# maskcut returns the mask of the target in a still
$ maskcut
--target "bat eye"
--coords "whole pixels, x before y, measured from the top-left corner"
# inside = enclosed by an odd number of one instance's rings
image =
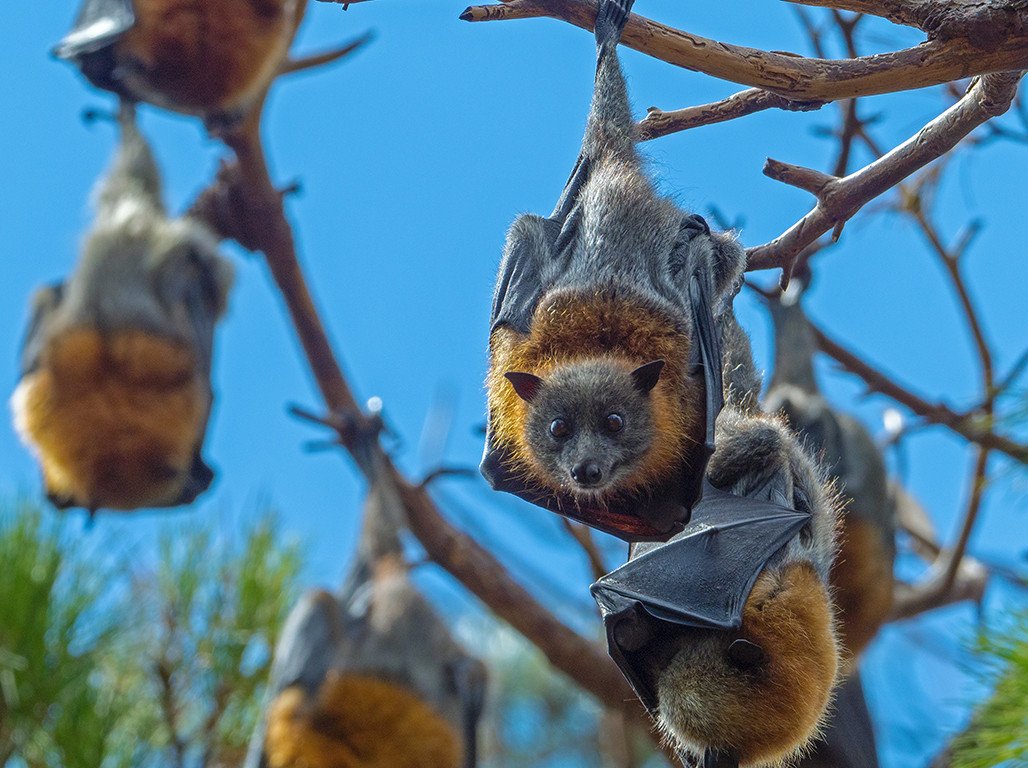
[[[624,426],[624,419],[619,413],[610,413],[606,418],[606,427],[609,432],[616,433],[622,430]]]
[[[552,421],[549,426],[549,431],[552,437],[559,440],[567,438],[571,431],[567,422],[564,419],[558,418]]]

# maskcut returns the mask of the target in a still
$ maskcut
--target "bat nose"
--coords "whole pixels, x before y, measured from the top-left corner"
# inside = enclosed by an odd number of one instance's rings
[[[585,486],[593,486],[598,484],[602,478],[602,472],[598,464],[593,461],[583,461],[574,466],[571,473],[574,481],[580,485]]]

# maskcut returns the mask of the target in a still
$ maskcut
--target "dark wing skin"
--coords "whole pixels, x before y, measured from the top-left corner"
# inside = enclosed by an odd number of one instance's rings
[[[295,685],[300,685],[308,696],[315,696],[331,665],[341,633],[340,607],[335,597],[323,590],[312,590],[305,595],[289,615],[277,645],[266,700],[270,702],[285,689]],[[262,721],[255,730],[243,768],[265,768],[264,747],[266,723]]]
[[[45,344],[48,327],[54,313],[59,307],[64,290],[64,282],[56,282],[38,290],[33,297],[31,315],[21,348],[21,377],[26,376],[34,372],[39,364],[39,357]]]
[[[812,751],[797,764],[797,768],[879,768],[874,728],[864,694],[859,672],[855,672],[837,689],[835,704],[822,738],[814,742]]]
[[[114,72],[116,65],[113,48],[118,39],[135,24],[136,18],[131,0],[84,0],[72,30],[54,47],[53,54],[60,58],[73,61],[78,65],[87,79],[97,87],[123,95]]]
[[[590,590],[602,613],[610,654],[646,707],[655,712],[658,698],[642,669],[651,666],[652,648],[665,644],[650,641],[681,627],[727,630],[740,628],[746,600],[764,566],[810,521],[810,515],[770,502],[726,493],[706,484],[702,500],[695,506],[691,521],[683,531],[664,544],[644,544],[634,547],[630,561],[593,584]]]

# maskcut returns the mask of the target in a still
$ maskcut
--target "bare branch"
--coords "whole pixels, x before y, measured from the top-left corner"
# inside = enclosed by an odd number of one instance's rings
[[[937,0],[785,0],[791,3],[865,13],[887,19],[897,24],[915,27],[924,31],[933,41],[967,37],[975,46],[987,47],[1011,32],[1025,27],[1025,15],[1028,5],[1024,0],[990,0],[974,2],[941,2]]]
[[[638,125],[640,140],[645,141],[693,128],[722,122],[769,109],[780,109],[790,111],[811,111],[819,109],[827,103],[823,101],[795,101],[760,88],[751,88],[737,93],[717,102],[666,112],[653,107]]]
[[[816,170],[786,163],[769,158],[765,162],[763,173],[771,178],[807,191],[816,196],[822,196],[829,184],[839,180],[835,177]]]
[[[1028,464],[1028,447],[1009,438],[996,434],[983,426],[971,416],[957,412],[945,404],[932,403],[913,393],[829,337],[819,328],[811,322],[811,327],[818,345],[823,352],[837,361],[843,368],[861,377],[871,390],[885,395],[908,408],[912,412],[930,423],[945,426],[970,441],[987,448],[1001,452],[1023,464]]]
[[[822,235],[852,217],[863,205],[893,187],[918,169],[948,152],[973,130],[986,121],[1006,111],[1012,102],[1022,72],[1010,72],[978,78],[971,86],[963,98],[905,142],[870,164],[852,174],[823,185],[816,207],[783,234],[771,242],[748,250],[749,270],[788,266],[804,248],[810,245]]]
[[[998,29],[1006,35],[987,47],[962,37],[943,41],[933,40],[909,49],[845,60],[807,58],[724,43],[673,28],[633,14],[622,35],[622,44],[672,64],[741,84],[768,90],[796,101],[827,101],[914,89],[938,85],[975,74],[1003,72],[1028,68],[1028,29],[1016,18],[1001,27],[982,25],[982,36],[995,35]],[[471,6],[460,15],[463,20],[478,22],[547,16],[591,31],[595,20],[595,3],[588,0],[511,0],[502,4]]]
[[[920,28],[922,23],[921,18],[924,14],[924,6],[928,4],[922,0],[784,0],[787,2],[805,6],[822,7],[868,14],[884,18],[898,24]]]
[[[916,586],[897,581],[893,594],[893,606],[889,621],[896,621],[910,618],[944,606],[966,601],[981,603],[988,580],[988,570],[981,563],[969,558],[960,560],[954,581],[948,589],[942,589],[942,573],[937,571],[930,577]]]
[[[296,59],[291,58],[284,62],[280,69],[280,74],[284,75],[303,71],[323,66],[340,60],[355,52],[373,40],[375,36],[373,32],[369,31],[359,37],[336,48]]]
[[[574,538],[585,554],[589,563],[593,579],[598,580],[608,573],[608,569],[592,535],[591,529],[562,517],[561,522],[570,535]]]

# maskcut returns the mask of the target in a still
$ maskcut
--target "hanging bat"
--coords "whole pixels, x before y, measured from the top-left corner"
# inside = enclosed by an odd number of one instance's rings
[[[305,0],[84,0],[72,30],[54,49],[54,55],[75,63],[91,83],[131,101],[145,101],[170,110],[204,117],[210,125],[231,124],[247,112],[280,69],[304,12]]]
[[[664,543],[632,544],[629,562],[596,582],[591,589],[603,616],[609,652],[651,714],[682,752],[705,757],[705,765],[774,766],[800,752],[821,727],[837,676],[838,656],[827,578],[833,555],[837,500],[815,466],[783,422],[730,402],[718,419],[718,447],[708,464],[706,487],[685,529]]]
[[[11,400],[16,429],[40,462],[47,496],[58,507],[108,508],[121,510],[189,504],[210,485],[214,474],[200,455],[212,401],[210,377],[214,327],[224,310],[232,278],[231,265],[219,254],[214,236],[196,219],[169,219],[162,202],[159,172],[149,147],[135,125],[132,107],[124,107],[119,115],[121,142],[110,170],[98,188],[95,220],[87,235],[77,267],[66,281],[40,290],[33,300],[32,317],[22,351],[22,377]]]
[[[820,392],[813,367],[816,344],[796,290],[767,302],[775,330],[775,370],[764,401],[767,411],[782,413],[792,427],[822,460],[829,474],[835,478],[846,502],[841,522],[840,549],[830,576],[836,604],[845,664],[847,670],[887,618],[892,605],[895,546],[895,507],[882,454],[865,428],[855,419],[832,408]]]
[[[481,471],[495,489],[511,492],[546,508],[628,540],[664,540],[681,528],[699,494],[705,463],[712,449],[714,423],[722,401],[721,325],[732,316],[731,301],[740,286],[746,255],[732,236],[713,233],[701,216],[689,214],[656,193],[635,150],[635,131],[616,48],[632,2],[628,0],[600,0],[596,26],[598,61],[592,106],[579,159],[554,212],[547,218],[523,214],[510,227],[494,295],[491,317],[487,439]]]
[[[290,615],[276,649],[264,719],[252,741],[245,768],[471,768],[476,765],[477,726],[485,698],[485,667],[456,644],[444,622],[410,582],[397,533],[402,513],[388,489],[376,483],[369,493],[356,563],[339,594],[314,589],[303,598]]]

